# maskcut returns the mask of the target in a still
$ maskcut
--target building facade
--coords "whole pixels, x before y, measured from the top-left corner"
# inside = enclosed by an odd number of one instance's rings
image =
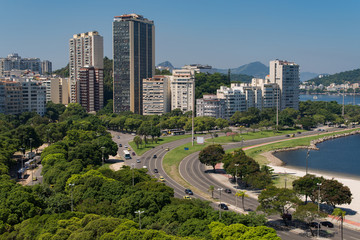
[[[136,14],[128,14],[114,17],[113,26],[113,58],[114,62],[113,73],[113,91],[114,112],[117,113],[124,111],[131,111],[138,114],[142,114],[143,106],[142,81],[147,78],[151,78],[155,72],[155,31],[154,22]]]
[[[269,78],[270,83],[274,83],[278,84],[280,91],[280,110],[284,110],[286,108],[292,108],[298,110],[299,108],[299,65],[295,63],[281,60],[275,60],[271,61],[269,67],[270,71]]]
[[[46,87],[41,84],[43,83],[27,80],[23,82],[22,83],[22,111],[25,112],[35,112],[39,114],[40,116],[44,116],[46,109]]]
[[[69,63],[70,85],[70,101],[73,103],[78,101],[77,95],[79,94],[79,90],[77,86],[77,82],[79,78],[79,71],[81,67],[87,66],[91,66],[98,69],[103,69],[103,37],[99,35],[97,31],[75,34],[69,41],[69,48],[70,58]]]
[[[219,99],[223,99],[224,103],[224,118],[226,119],[230,119],[233,114],[237,111],[238,111],[242,112],[247,110],[247,106],[246,95],[241,89],[223,86],[221,86],[217,91],[217,98]]]
[[[78,84],[77,83],[78,89],[78,102],[81,106],[85,108],[87,112],[99,111],[103,106],[103,98],[104,100],[103,91],[103,69],[97,69],[93,67],[84,67],[79,69]]]
[[[49,60],[45,60],[41,62],[41,73],[44,74],[51,74],[52,72],[52,62],[48,61]]]
[[[173,70],[171,78],[171,110],[177,109],[181,109],[183,112],[192,111],[194,110],[195,100],[195,77],[194,70],[180,69],[176,69],[178,70]]]
[[[23,100],[22,86],[20,82],[8,81],[3,80],[5,81],[0,81],[0,113],[5,114],[19,114],[24,111],[23,110],[23,105],[22,98]]]
[[[170,112],[171,106],[170,83],[170,76],[160,76],[156,75],[152,78],[144,79],[143,82],[143,115],[160,115],[165,113]]]
[[[40,74],[42,73],[41,62],[39,58],[22,58],[16,53],[12,53],[14,54],[10,54],[5,58],[0,58],[0,76],[5,76],[9,75],[9,72],[13,70],[29,70]]]
[[[225,118],[225,109],[224,107],[225,103],[224,99],[218,99],[216,95],[203,95],[203,98],[199,99],[196,99],[196,116],[204,116],[218,118]]]
[[[57,104],[61,104],[68,105],[70,101],[69,88],[69,79],[67,78],[61,78],[57,77],[55,78],[51,78],[44,81],[42,81],[42,83],[46,88],[46,102],[50,101]]]

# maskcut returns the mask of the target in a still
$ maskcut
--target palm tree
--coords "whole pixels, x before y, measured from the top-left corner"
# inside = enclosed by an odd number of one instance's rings
[[[213,193],[215,189],[216,188],[212,185],[210,185],[208,191],[211,192],[212,196],[213,199]]]
[[[341,239],[343,239],[343,221],[345,217],[346,212],[342,210],[339,208],[335,208],[332,214],[332,215],[337,216],[340,218],[341,224]]]
[[[237,191],[235,195],[237,200],[237,197],[241,197],[242,199],[242,207],[245,212],[244,201],[245,197],[249,197],[246,193],[246,191]],[[237,204],[236,202],[236,206],[237,208]]]

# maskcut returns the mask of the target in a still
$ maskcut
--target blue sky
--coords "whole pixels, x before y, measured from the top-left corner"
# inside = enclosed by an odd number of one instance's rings
[[[4,57],[13,52],[17,52],[21,57],[38,57],[43,60],[47,59],[53,62],[53,69],[59,69],[68,63],[68,42],[73,34],[96,30],[104,37],[104,54],[112,59],[112,22],[114,16],[129,13],[136,13],[154,21],[156,29],[156,63],[168,60],[177,67],[191,63],[208,64],[218,68],[232,68],[255,61],[259,61],[267,65],[271,59],[281,59],[294,61],[300,65],[302,71],[321,73],[334,73],[359,68],[360,50],[360,33],[359,29],[360,19],[360,1],[356,0],[339,1],[327,0],[305,0],[299,1],[277,0],[240,0],[222,1],[186,0],[178,1],[146,0],[142,1],[132,0],[86,0],[63,0],[59,1],[45,0],[1,0],[0,28],[2,32],[0,40],[0,57]]]

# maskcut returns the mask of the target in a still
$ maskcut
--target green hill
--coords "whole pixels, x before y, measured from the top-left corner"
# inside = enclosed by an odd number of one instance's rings
[[[340,84],[344,83],[345,82],[356,83],[360,82],[360,69],[354,69],[356,70],[347,71],[338,73],[324,77],[320,78],[317,77],[309,80],[306,82],[313,82],[317,85],[322,84],[325,86],[329,86],[331,83]]]

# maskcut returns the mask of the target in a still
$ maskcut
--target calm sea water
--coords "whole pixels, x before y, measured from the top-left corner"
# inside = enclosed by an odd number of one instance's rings
[[[303,94],[305,95],[300,95],[300,101],[305,101],[309,100],[314,101],[336,101],[340,104],[342,104],[343,100],[343,96],[341,95],[309,95]],[[347,104],[353,104],[354,102],[354,96],[349,95],[345,95],[344,99],[344,103]],[[360,105],[360,96],[356,94],[355,99],[355,103],[356,105]],[[318,99],[314,99],[314,97],[316,98]]]
[[[316,146],[321,150],[311,150],[308,159],[308,167],[309,171],[314,170],[322,172],[331,172],[343,175],[353,176],[359,178],[360,176],[360,134],[339,138],[323,142]],[[307,149],[300,149],[292,151],[276,153],[275,156],[285,162],[287,166],[304,169],[306,168],[306,157]]]

